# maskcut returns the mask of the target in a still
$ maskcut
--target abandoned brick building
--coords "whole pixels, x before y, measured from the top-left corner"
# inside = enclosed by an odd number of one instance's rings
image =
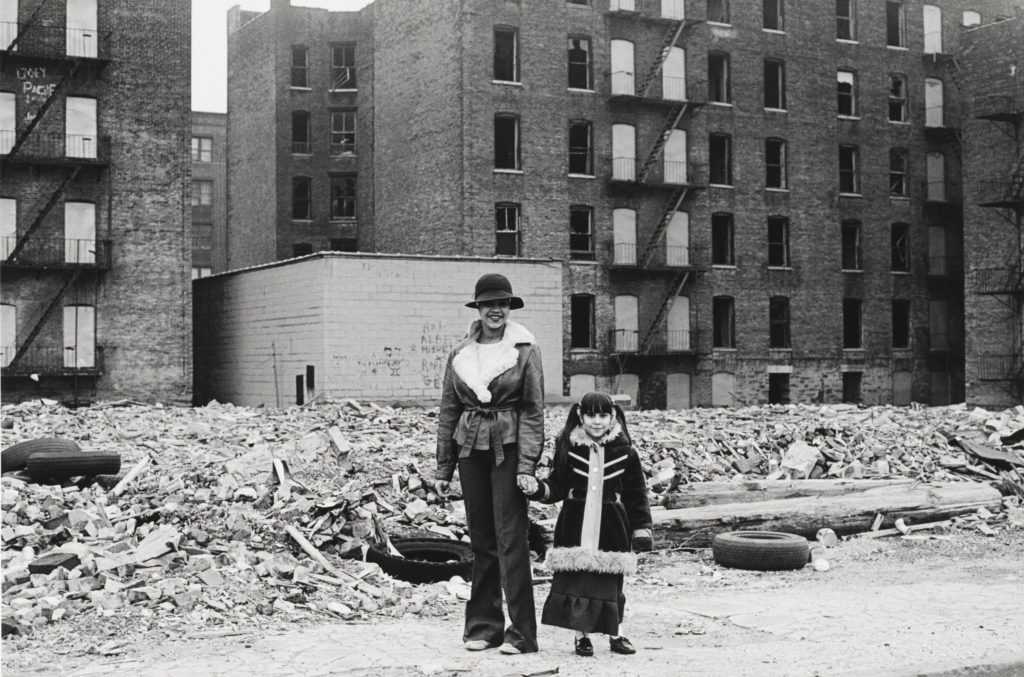
[[[1020,277],[1022,54],[1024,19],[1010,0],[836,0],[828,2],[696,0],[377,0],[359,12],[328,12],[274,0],[268,13],[229,11],[227,267],[234,269],[321,250],[541,258],[564,260],[563,390],[567,395],[597,387],[631,394],[643,408],[788,402],[943,403],[965,400],[995,406],[1021,402]],[[986,139],[1000,139],[998,161],[989,161],[991,140],[973,148],[969,131],[986,126]],[[1003,181],[998,200],[985,202],[977,189],[987,180]],[[1007,274],[996,284],[980,271],[998,268]],[[991,70],[986,54],[997,53],[1005,67]],[[971,106],[971,96],[994,94],[981,108]],[[983,91],[967,92],[966,82],[985,82]]]
[[[130,3],[99,0],[4,0],[0,5],[0,173],[0,241],[2,248],[2,369],[4,402],[41,396],[79,403],[122,396],[145,400],[188,400],[191,386],[191,297],[189,292],[190,244],[188,202],[189,72],[190,4],[185,0],[134,0]]]
[[[193,111],[191,115],[191,172],[192,280],[226,270],[226,115],[222,113]]]

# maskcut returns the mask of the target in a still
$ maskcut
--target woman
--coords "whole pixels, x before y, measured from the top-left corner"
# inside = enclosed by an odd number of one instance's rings
[[[474,560],[470,599],[467,603],[463,640],[466,649],[473,651],[496,647],[504,654],[537,652],[536,621],[528,540],[528,502],[516,483],[532,477],[542,451],[544,428],[542,360],[533,335],[524,326],[509,320],[510,311],[524,307],[523,299],[513,295],[510,281],[501,274],[485,274],[477,281],[473,300],[465,305],[478,310],[480,318],[472,322],[467,337],[452,349],[446,365],[438,423],[436,484],[438,494],[446,495],[455,470],[458,466]],[[502,605],[502,586],[511,624],[506,629]]]

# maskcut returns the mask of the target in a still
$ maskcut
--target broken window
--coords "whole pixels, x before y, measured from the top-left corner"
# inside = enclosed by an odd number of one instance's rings
[[[330,155],[354,154],[356,150],[356,110],[336,110],[331,112]]]
[[[840,193],[853,194],[859,194],[860,190],[858,152],[858,148],[854,146],[841,145],[839,148],[839,173],[840,177],[839,188]]]
[[[855,4],[856,0],[835,0],[836,26],[836,38],[842,40],[856,40]]]
[[[311,203],[311,179],[308,177],[293,177],[292,188],[292,219],[297,220],[312,220]]]
[[[910,261],[909,224],[903,223],[893,223],[891,229],[891,270],[895,272],[910,272]]]
[[[774,216],[768,218],[768,266],[773,267],[786,267],[790,266],[789,252],[789,227],[788,219],[784,217]]]
[[[839,116],[850,117],[855,117],[857,114],[856,97],[856,76],[853,71],[845,70],[837,70],[837,111]]]
[[[892,347],[896,349],[903,349],[910,348],[910,301],[894,299],[892,302]]]
[[[494,35],[494,79],[498,81],[519,82],[518,61],[518,51],[517,47],[518,37],[517,30],[513,28],[495,28]]]
[[[784,30],[784,18],[783,14],[784,6],[784,0],[762,0],[763,20],[763,29],[782,31]]]
[[[713,348],[735,348],[734,301],[733,297],[725,296],[715,296],[713,300]]]
[[[791,349],[790,332],[790,303],[787,297],[770,297],[769,302],[769,347],[777,349]]]
[[[715,23],[730,24],[729,0],[708,0],[707,5],[707,21]]]
[[[714,213],[711,220],[712,230],[712,264],[730,266],[735,265],[733,244],[734,238],[733,215],[726,213]]]
[[[197,162],[208,163],[212,161],[212,147],[213,139],[209,137],[201,137],[193,136],[191,140],[191,162]]]
[[[496,169],[519,170],[520,165],[519,119],[516,115],[499,114],[494,117],[494,165]]]
[[[594,347],[594,296],[587,294],[573,294],[570,301],[570,348],[586,349]]]
[[[908,197],[907,161],[907,150],[899,148],[890,149],[889,167],[890,196],[897,197]]]
[[[731,103],[730,62],[730,58],[727,53],[711,52],[708,55],[708,97],[710,102],[721,103]]]
[[[588,90],[592,89],[591,74],[591,56],[590,39],[585,37],[568,37],[568,88]]]
[[[292,87],[300,87],[304,88],[308,87],[308,48],[304,45],[293,45],[292,50],[290,78],[290,83]]]
[[[292,112],[292,153],[299,154],[311,154],[311,146],[310,113],[307,111],[301,111],[297,110]]]
[[[712,133],[710,137],[710,145],[709,183],[720,185],[732,185],[731,138],[728,134]]]
[[[861,225],[859,221],[844,221],[841,226],[842,250],[842,260],[841,265],[843,270],[848,270],[852,271],[861,270]]]
[[[786,165],[786,143],[783,139],[770,138],[765,141],[766,188],[784,189],[788,188]]]
[[[569,174],[593,175],[592,130],[592,124],[587,121],[575,121],[570,123],[569,134]]]
[[[356,205],[356,176],[350,175],[334,175],[330,176],[331,186],[331,195],[330,216],[331,220],[351,220],[357,217]]]
[[[354,44],[345,44],[332,46],[331,77],[331,90],[355,90],[357,87]]]
[[[858,349],[862,347],[862,299],[846,298],[843,301],[843,349]]]
[[[590,207],[582,206],[572,206],[570,210],[570,258],[580,260],[594,260],[593,223],[593,211]]]
[[[520,256],[520,205],[508,203],[497,203],[495,211],[496,246],[495,254],[501,256]]]
[[[901,74],[889,74],[890,84],[888,102],[888,120],[891,122],[907,122],[907,100],[906,77]]]
[[[886,42],[887,46],[896,47],[906,47],[905,22],[905,15],[903,2],[899,0],[887,0],[886,5]]]
[[[768,109],[786,109],[785,79],[785,65],[783,61],[775,59],[764,59],[764,107]]]

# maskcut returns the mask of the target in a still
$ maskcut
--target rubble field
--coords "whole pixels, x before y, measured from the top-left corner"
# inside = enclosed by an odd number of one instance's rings
[[[423,535],[465,540],[465,511],[458,496],[438,497],[432,490],[437,408],[400,408],[365,402],[317,400],[307,406],[278,410],[213,403],[196,409],[117,401],[72,410],[46,400],[3,406],[3,446],[49,436],[74,440],[83,452],[117,453],[121,458],[120,474],[47,483],[18,470],[2,476],[3,616],[5,665],[29,665],[42,654],[115,656],[142,637],[211,638],[328,622],[366,622],[381,618],[449,617],[460,613],[469,588],[461,579],[414,585],[391,577],[363,559],[366,548],[401,536]],[[855,405],[773,405],[749,408],[627,412],[630,432],[644,462],[653,507],[665,505],[678,489],[695,483],[792,478],[908,478],[930,482],[984,482],[1000,487],[1003,510],[953,519],[949,527],[993,536],[1024,527],[1022,467],[1024,463],[1024,405],[998,413],[959,405],[943,407],[859,407]],[[567,414],[563,406],[548,409],[546,458]],[[549,525],[556,507],[533,505],[534,520]],[[949,528],[939,535],[902,533],[905,539],[949,539]],[[685,549],[656,549],[650,562]],[[534,574],[547,575],[540,562]]]

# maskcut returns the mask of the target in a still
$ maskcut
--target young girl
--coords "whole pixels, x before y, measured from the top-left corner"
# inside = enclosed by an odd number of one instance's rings
[[[594,651],[588,632],[609,634],[611,652],[631,655],[636,652],[629,640],[619,634],[625,601],[623,590],[624,575],[636,572],[636,557],[631,550],[650,550],[652,523],[644,477],[638,454],[632,446],[622,410],[605,393],[589,393],[570,409],[563,432],[557,437],[552,472],[548,480],[538,482],[534,477],[520,478],[520,488],[531,498],[546,503],[563,502],[556,524],[552,548],[547,552],[546,565],[553,573],[551,590],[543,609],[542,623],[576,630],[575,651],[580,656],[592,656]]]

